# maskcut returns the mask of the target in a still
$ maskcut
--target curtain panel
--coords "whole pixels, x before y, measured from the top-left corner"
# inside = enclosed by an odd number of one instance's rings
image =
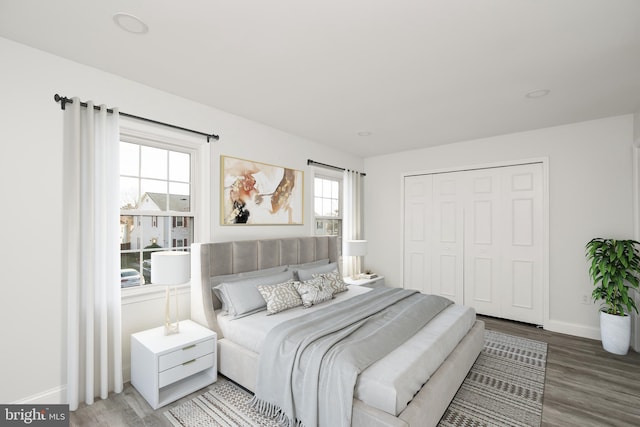
[[[343,175],[344,197],[343,238],[343,253],[345,252],[344,246],[348,240],[361,240],[364,238],[363,209],[363,177],[358,171],[345,170]],[[351,276],[363,270],[360,257],[343,257],[343,276]]]
[[[121,392],[123,388],[122,370],[119,235],[119,132],[117,108],[111,115],[103,105],[97,111],[91,101],[87,102],[87,107],[82,107],[80,99],[73,97],[73,103],[67,105],[64,111],[64,185],[63,198],[64,220],[63,230],[64,244],[63,250],[65,282],[67,287],[67,399],[71,410],[76,410],[81,402],[92,404],[96,396],[105,399],[110,391]]]

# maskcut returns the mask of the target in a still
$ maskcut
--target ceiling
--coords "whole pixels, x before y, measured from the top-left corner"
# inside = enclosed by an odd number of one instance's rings
[[[640,111],[640,1],[634,0],[259,0],[226,1],[218,0],[120,0],[98,1],[76,0],[0,0],[0,36],[322,143],[342,149],[364,157]],[[112,16],[117,12],[133,13],[149,26],[148,34],[130,34],[116,26]],[[550,90],[548,97],[528,98],[526,93],[542,89]]]

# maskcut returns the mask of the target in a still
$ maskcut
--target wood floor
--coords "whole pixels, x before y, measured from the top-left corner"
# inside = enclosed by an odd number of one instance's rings
[[[485,328],[548,343],[548,354],[543,406],[542,426],[582,427],[619,426],[640,426],[640,354],[632,351],[627,356],[615,356],[602,350],[600,342],[546,331],[530,325],[479,316],[487,324]],[[89,406],[84,406],[70,415],[70,426],[103,426],[108,427],[171,426],[162,414],[166,410],[201,393],[197,392],[159,410],[154,411],[128,382],[123,392]]]

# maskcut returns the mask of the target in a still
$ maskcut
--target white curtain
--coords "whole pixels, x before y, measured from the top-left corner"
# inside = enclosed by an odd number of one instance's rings
[[[67,399],[71,410],[77,409],[80,402],[92,404],[96,395],[106,399],[110,390],[121,393],[123,386],[122,372],[119,237],[119,130],[117,108],[112,114],[107,112],[105,105],[96,111],[91,101],[85,109],[78,98],[73,98],[73,104],[67,104],[64,113],[64,185],[63,199],[64,219],[63,237],[64,241],[64,271],[67,290]]]
[[[345,169],[343,178],[344,196],[343,231],[343,254],[344,252],[344,244],[349,240],[360,240],[364,239],[363,228],[363,176],[358,172]],[[362,271],[361,261],[360,257],[343,257],[343,276],[349,276]]]

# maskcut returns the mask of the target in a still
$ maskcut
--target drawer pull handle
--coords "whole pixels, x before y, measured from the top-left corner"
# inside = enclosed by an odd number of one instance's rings
[[[183,363],[182,365],[185,366],[192,363],[196,361],[196,359],[194,359]]]
[[[194,348],[197,346],[194,344],[183,348],[182,349],[183,351],[188,350],[192,348]]]

